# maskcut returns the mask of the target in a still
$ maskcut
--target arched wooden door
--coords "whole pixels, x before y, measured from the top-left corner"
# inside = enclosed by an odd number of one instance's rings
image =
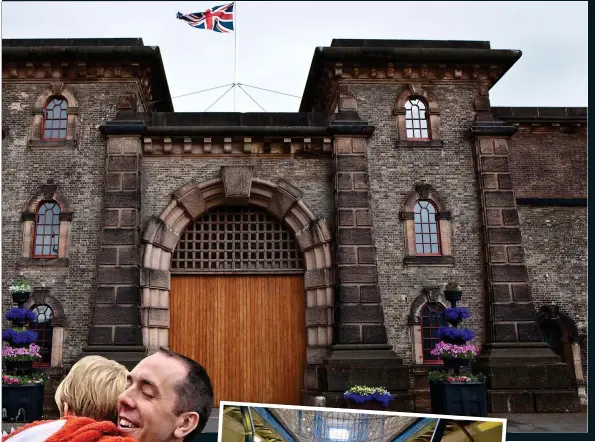
[[[199,219],[183,234],[173,255],[170,300],[170,320],[169,345],[171,349],[194,359],[206,368],[214,385],[216,407],[220,400],[298,405],[301,401],[306,350],[305,306],[302,257],[291,234],[277,220],[258,208],[226,208],[211,211]]]

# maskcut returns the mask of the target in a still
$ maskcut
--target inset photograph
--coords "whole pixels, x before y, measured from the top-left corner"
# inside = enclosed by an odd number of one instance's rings
[[[506,420],[493,418],[462,418],[458,416],[430,415],[353,410],[239,403],[229,403],[221,402],[220,417],[219,442],[366,442],[502,442],[506,440]]]

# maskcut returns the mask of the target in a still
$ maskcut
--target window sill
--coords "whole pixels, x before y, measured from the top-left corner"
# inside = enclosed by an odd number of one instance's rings
[[[48,259],[40,258],[27,258],[21,257],[18,261],[18,266],[21,267],[35,266],[38,267],[69,267],[69,259],[67,258]]]
[[[406,256],[404,259],[404,265],[411,266],[424,266],[428,265],[439,266],[453,266],[455,263],[455,259],[451,256]]]
[[[68,149],[76,149],[77,145],[77,140],[58,140],[54,141],[48,140],[29,140],[27,146],[28,148],[35,149],[59,149],[63,148]]]
[[[442,140],[422,140],[418,141],[410,140],[397,140],[396,145],[397,148],[442,148],[444,144]]]

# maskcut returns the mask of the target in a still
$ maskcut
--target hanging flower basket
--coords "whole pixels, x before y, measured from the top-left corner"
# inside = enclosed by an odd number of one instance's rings
[[[444,287],[444,294],[447,301],[449,301],[454,308],[456,302],[460,300],[462,295],[462,291],[458,283],[454,282],[448,282]]]
[[[31,293],[31,287],[28,281],[23,279],[8,288],[12,296],[13,302],[17,303],[19,306],[25,303],[29,297]]]
[[[36,315],[33,311],[26,309],[14,307],[7,311],[5,315],[6,319],[12,322],[13,327],[18,327],[23,326],[29,322],[36,320]]]

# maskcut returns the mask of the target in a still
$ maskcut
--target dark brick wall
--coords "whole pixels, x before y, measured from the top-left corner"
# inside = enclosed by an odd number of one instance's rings
[[[510,165],[516,192],[516,198],[582,198],[587,196],[587,132],[568,134],[551,130],[547,132],[533,132],[528,128],[521,127],[517,133],[508,141],[510,153]]]
[[[377,128],[368,145],[369,171],[375,244],[377,248],[379,283],[389,341],[399,355],[409,364],[413,360],[411,339],[407,318],[412,303],[426,285],[442,286],[450,279],[458,279],[463,289],[462,305],[471,309],[472,316],[467,325],[475,330],[478,336],[476,342],[481,343],[484,331],[484,274],[478,196],[471,143],[465,134],[475,118],[473,103],[476,92],[473,86],[433,86],[428,89],[436,96],[440,108],[442,148],[396,148],[397,136],[396,118],[392,113],[395,100],[406,86],[394,85],[350,85],[350,92],[357,97],[359,115]],[[407,267],[402,264],[405,254],[405,240],[402,222],[399,217],[403,202],[417,182],[427,182],[437,190],[452,213],[452,248],[455,265],[446,267],[423,266]]]
[[[146,157],[142,159],[141,174],[141,184],[142,198],[141,205],[142,227],[145,228],[148,218],[153,215],[158,216],[170,201],[172,192],[179,187],[193,179],[202,181],[220,177],[220,170],[222,166],[242,165],[254,165],[254,177],[268,180],[274,183],[282,177],[304,192],[303,200],[317,217],[325,217],[331,229],[333,225],[333,172],[331,156],[313,159],[304,159],[296,158],[292,159],[222,158],[206,159],[205,157],[192,159],[188,158],[161,157],[152,158]]]
[[[537,309],[544,305],[557,304],[562,312],[566,313],[575,321],[580,333],[586,334],[588,318],[587,301],[587,208],[557,207],[539,207],[519,206],[520,222],[534,304]],[[583,354],[583,367],[585,382],[587,374],[586,344],[581,347]]]
[[[28,147],[27,143],[32,121],[31,111],[39,94],[46,88],[47,84],[40,84],[3,82],[3,129],[8,129],[8,137],[3,141],[2,162],[2,265],[3,279],[2,290],[3,308],[7,308],[12,302],[7,287],[20,277],[20,272],[35,286],[45,285],[63,305],[67,321],[64,336],[63,359],[65,366],[70,365],[86,344],[90,315],[90,297],[94,291],[98,257],[103,193],[105,150],[107,144],[96,127],[115,116],[118,97],[135,92],[136,88],[133,83],[66,83],[79,101],[79,113],[77,129],[77,147],[52,149]],[[59,190],[70,203],[73,214],[69,249],[70,266],[61,268],[28,266],[23,268],[16,267],[22,245],[22,226],[20,215],[27,200],[40,184],[45,184],[48,179],[53,179]]]

